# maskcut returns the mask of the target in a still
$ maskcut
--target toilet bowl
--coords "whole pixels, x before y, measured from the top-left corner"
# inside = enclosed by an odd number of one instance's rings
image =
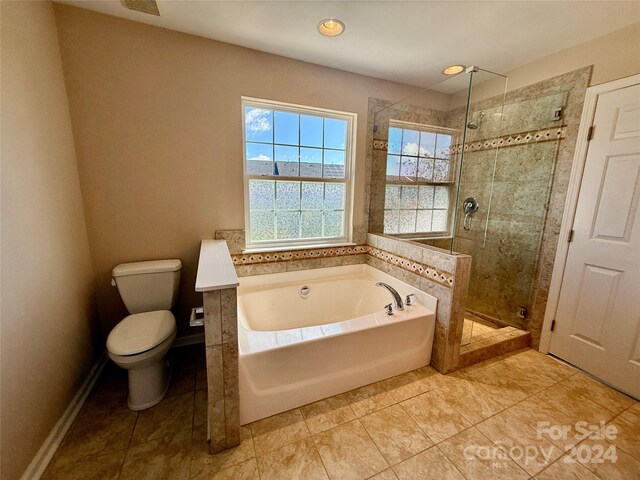
[[[159,403],[166,395],[170,379],[170,370],[165,358],[176,336],[176,323],[173,314],[166,310],[162,310],[131,315],[121,321],[111,332],[107,340],[107,348],[109,357],[121,368],[128,370],[128,381],[129,391],[127,404],[130,409],[136,411],[147,409]]]
[[[175,304],[180,279],[181,261],[176,259],[129,263],[116,266],[112,272],[112,285],[117,286],[121,297],[130,314],[122,320],[110,331],[106,344],[109,357],[118,366],[128,371],[128,407],[135,411],[147,409],[159,403],[165,396],[169,387],[170,375],[169,364],[165,358],[176,336],[177,331],[175,318],[169,309]]]

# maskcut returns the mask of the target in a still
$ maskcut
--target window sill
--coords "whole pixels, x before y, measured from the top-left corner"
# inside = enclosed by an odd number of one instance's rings
[[[243,249],[241,253],[251,253],[274,252],[279,251],[302,250],[321,248],[343,247],[350,246],[355,246],[358,244],[351,242],[343,242],[341,243],[311,244],[307,245],[293,245],[287,246],[269,247],[253,248]]]

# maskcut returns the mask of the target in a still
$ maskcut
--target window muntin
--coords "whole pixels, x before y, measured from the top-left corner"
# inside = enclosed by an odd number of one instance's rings
[[[245,220],[247,248],[261,248],[298,245],[328,244],[349,242],[351,234],[352,184],[353,133],[356,115],[352,114],[243,98],[245,174]]]
[[[450,150],[453,139],[453,131],[421,125],[407,124],[400,122],[390,122],[388,141],[384,213],[384,233],[399,234],[434,233],[447,233],[449,228],[449,204],[451,192],[452,167]]]

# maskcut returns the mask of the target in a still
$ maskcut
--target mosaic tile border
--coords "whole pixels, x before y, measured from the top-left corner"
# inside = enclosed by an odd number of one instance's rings
[[[565,126],[545,129],[515,133],[483,140],[470,142],[464,145],[464,151],[479,151],[492,149],[498,146],[503,148],[522,145],[530,143],[538,143],[557,140],[566,138]],[[388,148],[388,141],[384,140],[373,140],[373,150],[386,151]],[[450,154],[459,154],[462,150],[462,145],[453,145]]]
[[[553,141],[566,138],[565,126],[545,129],[516,133],[478,141],[469,142],[464,145],[464,151],[480,151],[492,149],[498,147],[507,148],[505,147],[524,145],[530,143],[540,143],[549,141]],[[451,153],[455,154],[460,153],[462,149],[462,145],[454,145],[451,149]]]
[[[369,245],[357,245],[353,246],[281,251],[239,254],[231,255],[234,265],[239,266],[274,263],[312,259],[331,258],[362,254],[366,254],[407,271],[449,288],[452,288],[455,282],[455,277],[452,273],[412,260],[403,257]]]
[[[311,249],[303,249],[240,254],[235,254],[231,255],[234,265],[248,265],[299,260],[323,258],[363,254],[367,253],[367,245],[354,245],[356,246],[334,247],[330,247]]]
[[[455,281],[455,277],[452,273],[437,269],[437,268],[382,250],[378,248],[369,246],[368,254],[385,262],[398,267],[445,286],[451,288]]]

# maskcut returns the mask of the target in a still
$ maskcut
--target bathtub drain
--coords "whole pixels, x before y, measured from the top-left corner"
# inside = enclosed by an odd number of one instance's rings
[[[310,287],[306,286],[302,286],[299,291],[299,294],[301,298],[306,299],[310,294]]]

